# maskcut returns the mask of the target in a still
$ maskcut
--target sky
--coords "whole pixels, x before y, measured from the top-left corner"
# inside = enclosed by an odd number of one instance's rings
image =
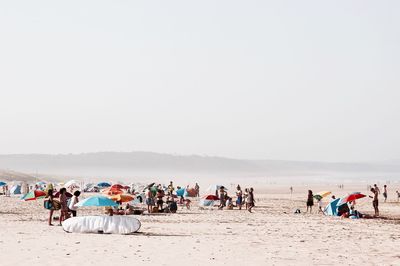
[[[349,162],[400,159],[400,15],[400,1],[390,1],[232,1],[20,1],[0,2],[0,153],[73,153],[107,151],[148,151],[177,154],[194,154],[249,159],[265,159]]]

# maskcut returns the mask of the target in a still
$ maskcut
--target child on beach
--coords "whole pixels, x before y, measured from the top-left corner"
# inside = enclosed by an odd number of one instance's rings
[[[310,190],[308,190],[308,195],[306,204],[307,206],[306,214],[309,210],[311,214],[312,210],[312,206],[314,205],[313,196],[313,192]]]
[[[321,213],[323,213],[324,214],[322,202],[322,199],[318,199],[317,203],[318,205],[318,214]]]

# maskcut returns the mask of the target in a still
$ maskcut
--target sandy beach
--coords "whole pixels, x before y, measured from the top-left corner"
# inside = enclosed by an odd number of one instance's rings
[[[330,217],[319,214],[305,214],[305,200],[308,187],[302,186],[294,187],[294,192],[291,196],[287,188],[282,186],[270,186],[266,188],[255,188],[256,206],[253,213],[235,210],[200,209],[195,199],[190,210],[180,208],[176,214],[159,214],[135,216],[143,223],[139,232],[133,235],[77,234],[64,232],[61,226],[49,227],[46,222],[48,217],[48,211],[43,208],[43,200],[24,202],[15,197],[0,196],[0,233],[1,265],[20,265],[28,263],[32,265],[109,265],[110,263],[152,265],[174,265],[184,263],[192,265],[314,265],[400,265],[400,204],[396,200],[393,192],[388,203],[380,203],[381,219],[363,219],[355,220]],[[357,202],[357,209],[364,213],[373,214],[371,199],[364,198]],[[101,209],[81,208],[78,213],[79,216],[91,214],[100,215]],[[352,186],[343,190],[331,186],[332,194],[341,195],[354,191]],[[301,209],[301,214],[292,213],[297,208]],[[89,196],[85,193],[82,198]]]

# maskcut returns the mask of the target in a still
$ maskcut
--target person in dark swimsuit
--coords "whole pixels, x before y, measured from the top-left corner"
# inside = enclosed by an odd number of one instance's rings
[[[313,192],[310,190],[308,190],[308,196],[306,204],[307,206],[307,211],[306,211],[307,213],[309,209],[311,214],[312,210],[312,206],[314,205],[313,196]]]

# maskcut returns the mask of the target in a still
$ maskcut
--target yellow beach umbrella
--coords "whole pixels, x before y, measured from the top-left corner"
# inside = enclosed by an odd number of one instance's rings
[[[318,201],[319,200],[331,194],[331,192],[329,191],[322,191],[317,193],[314,195],[314,199],[315,197]]]
[[[117,195],[113,195],[108,197],[114,201],[123,202],[129,202],[133,200],[135,198],[131,195],[125,194],[119,194]]]

